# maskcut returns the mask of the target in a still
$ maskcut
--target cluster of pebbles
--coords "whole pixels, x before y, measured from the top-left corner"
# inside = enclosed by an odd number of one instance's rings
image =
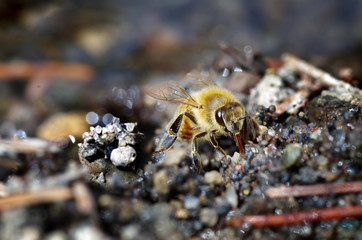
[[[89,132],[85,132],[82,137],[83,139],[83,143],[79,144],[79,158],[82,164],[86,165],[90,169],[91,179],[100,184],[104,184],[110,182],[109,177],[118,178],[122,178],[122,182],[128,182],[128,178],[132,179],[135,175],[132,174],[132,169],[135,170],[135,164],[131,164],[137,159],[137,153],[134,147],[143,139],[143,134],[137,131],[137,123],[120,123],[120,119],[114,117],[112,122],[103,127],[99,125],[95,127],[91,127]]]

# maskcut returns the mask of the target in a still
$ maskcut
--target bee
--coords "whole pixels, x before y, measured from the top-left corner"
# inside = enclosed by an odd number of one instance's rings
[[[252,118],[243,105],[229,90],[218,86],[210,78],[197,73],[188,73],[187,78],[193,80],[193,85],[197,86],[197,90],[192,93],[179,85],[179,83],[169,84],[167,91],[160,89],[157,93],[154,91],[147,91],[150,96],[157,99],[176,103],[180,104],[173,119],[169,123],[166,137],[160,143],[159,150],[154,152],[154,154],[166,151],[172,148],[176,140],[180,139],[187,142],[191,142],[191,149],[193,162],[198,174],[202,168],[199,154],[198,153],[198,144],[199,140],[208,140],[216,150],[223,154],[223,161],[227,155],[217,142],[217,138],[221,136],[228,136],[233,138],[241,153],[243,153],[243,145],[250,140],[254,140],[261,134],[261,128],[257,122]]]

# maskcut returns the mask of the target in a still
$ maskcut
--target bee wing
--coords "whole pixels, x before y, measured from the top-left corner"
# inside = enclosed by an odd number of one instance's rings
[[[205,87],[213,86],[217,86],[215,82],[212,80],[210,76],[207,76],[198,72],[191,72],[187,74],[185,80],[186,84],[190,86],[190,88],[196,89],[195,90],[204,88]]]
[[[181,87],[179,82],[175,81],[170,81],[168,82],[159,84],[154,86],[147,89],[147,94],[154,98],[165,101],[184,104],[197,108],[202,108],[202,105],[197,102],[185,88]]]

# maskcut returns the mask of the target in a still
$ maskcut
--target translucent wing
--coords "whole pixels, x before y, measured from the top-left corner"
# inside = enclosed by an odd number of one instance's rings
[[[215,82],[212,80],[210,76],[207,76],[198,72],[191,72],[187,74],[184,80],[186,86],[191,89],[193,90],[197,90],[201,89],[205,87],[216,86]]]
[[[215,86],[216,85],[211,78],[200,73],[196,72],[189,72],[185,77],[185,78],[180,81],[171,81],[164,83],[159,84],[151,88],[147,91],[148,95],[157,99],[178,103],[185,104],[197,108],[203,108],[203,106],[196,101],[190,92],[194,92],[206,87]]]
[[[186,89],[180,86],[179,82],[173,81],[169,81],[171,82],[162,83],[155,86],[151,87],[147,90],[147,94],[154,98],[165,101],[184,104],[197,108],[202,108],[202,105],[198,103]]]

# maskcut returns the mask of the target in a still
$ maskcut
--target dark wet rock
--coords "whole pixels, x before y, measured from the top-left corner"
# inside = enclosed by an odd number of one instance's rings
[[[336,97],[331,96],[327,95],[328,96],[319,96],[313,99],[308,105],[309,118],[310,120],[318,125],[324,125],[329,122],[339,121],[343,120],[343,116],[346,111],[348,108],[349,103],[342,101]]]

